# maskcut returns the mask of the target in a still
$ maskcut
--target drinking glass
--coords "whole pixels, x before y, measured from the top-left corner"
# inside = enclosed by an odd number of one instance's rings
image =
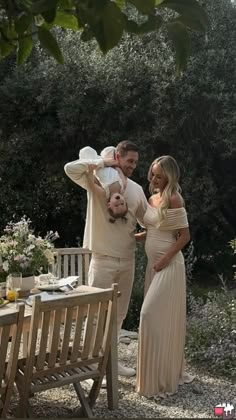
[[[49,263],[48,266],[49,281],[54,287],[58,278],[57,275],[57,263],[53,262],[54,263]],[[52,292],[54,293],[54,288]]]
[[[13,273],[8,275],[7,284],[8,282],[8,287],[9,289],[14,291],[15,293],[15,304],[17,307],[17,299],[20,289],[21,291],[22,283],[22,273]]]

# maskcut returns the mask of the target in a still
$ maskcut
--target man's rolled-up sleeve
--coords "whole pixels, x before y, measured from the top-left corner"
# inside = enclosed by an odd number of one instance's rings
[[[88,164],[96,164],[98,169],[104,167],[104,163],[102,158],[100,159],[84,161],[84,159],[82,163],[79,159],[72,162],[67,163],[64,167],[65,172],[68,177],[74,182],[83,188],[87,190],[90,190],[88,179]]]

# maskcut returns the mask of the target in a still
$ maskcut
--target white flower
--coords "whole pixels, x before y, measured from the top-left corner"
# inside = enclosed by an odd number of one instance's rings
[[[50,263],[54,262],[54,254],[48,249],[47,248],[44,252],[45,257],[47,258],[48,262],[52,262]]]
[[[36,247],[34,246],[36,245],[33,244],[29,245],[29,246],[27,250],[31,251],[32,250]]]
[[[35,236],[30,226],[31,221],[24,216],[18,223],[9,222],[4,231],[6,233],[0,237],[0,265],[6,273],[20,271],[24,273],[36,274],[40,272],[40,270],[47,269],[48,262],[53,262],[53,254],[51,250],[55,247],[51,242],[58,237],[58,233],[54,234],[51,230],[44,239],[40,236]]]

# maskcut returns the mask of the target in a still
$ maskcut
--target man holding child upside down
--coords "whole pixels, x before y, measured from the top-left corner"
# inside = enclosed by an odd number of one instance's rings
[[[121,329],[122,323],[126,316],[130,299],[134,277],[135,253],[136,242],[134,235],[137,221],[142,222],[143,217],[147,207],[147,202],[142,187],[133,181],[129,179],[137,165],[139,156],[137,146],[133,143],[129,141],[121,141],[114,150],[114,157],[101,157],[106,154],[97,155],[96,151],[90,148],[86,148],[88,153],[80,156],[80,159],[66,164],[65,169],[66,174],[76,183],[83,188],[87,190],[88,197],[86,221],[83,246],[91,250],[92,254],[88,275],[89,285],[102,288],[109,288],[114,283],[118,283],[118,288],[121,294],[118,300],[118,336]],[[121,179],[122,191],[122,196],[114,195],[113,200],[123,200],[127,206],[124,216],[118,216],[111,219],[111,213],[109,210],[109,193],[105,192],[106,188],[99,181],[99,170],[101,173],[101,168],[110,168],[118,166],[117,177]],[[125,367],[118,363],[118,375],[131,376],[135,375],[135,370],[131,368]],[[102,194],[94,188],[94,184],[104,188],[104,194]]]

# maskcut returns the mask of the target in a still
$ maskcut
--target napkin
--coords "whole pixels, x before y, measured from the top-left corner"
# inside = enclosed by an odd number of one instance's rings
[[[72,285],[72,286],[76,284],[79,278],[79,276],[69,276],[65,278],[63,278],[57,281],[57,283],[59,287],[60,288],[67,285]]]

